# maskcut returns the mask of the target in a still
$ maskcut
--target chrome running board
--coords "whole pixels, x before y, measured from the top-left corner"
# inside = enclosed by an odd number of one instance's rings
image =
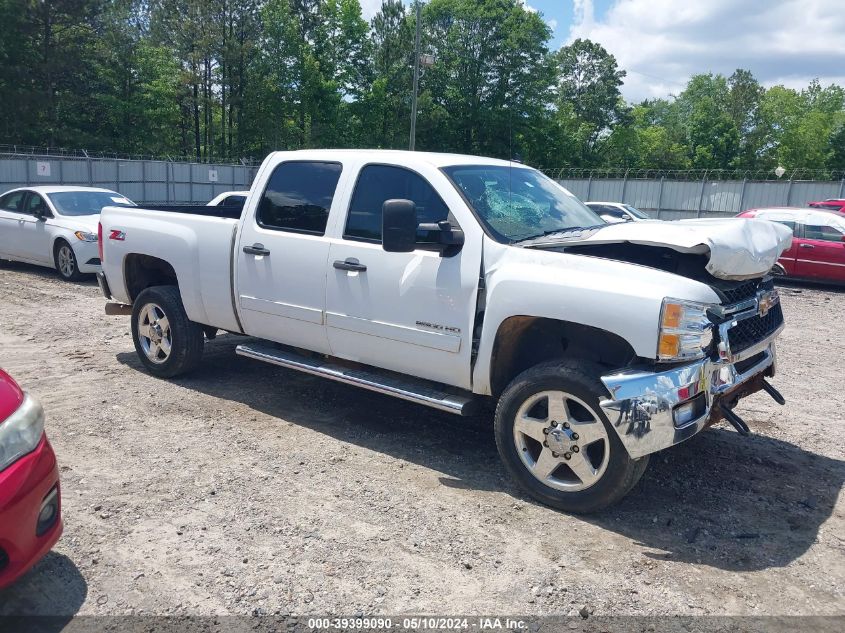
[[[348,366],[321,356],[303,356],[291,347],[257,343],[239,345],[236,349],[236,354],[276,365],[363,388],[459,415],[473,415],[477,410],[478,401],[471,393],[449,388],[434,382],[414,378],[364,365]]]

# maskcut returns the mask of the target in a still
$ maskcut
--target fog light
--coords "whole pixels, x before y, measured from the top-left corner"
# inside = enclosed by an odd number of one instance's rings
[[[676,406],[673,411],[673,416],[675,427],[679,428],[683,427],[702,416],[705,411],[705,405],[704,394],[699,394],[694,398],[686,402]]]
[[[36,536],[42,536],[55,524],[58,517],[59,505],[58,488],[54,487],[51,491],[45,498],[42,504],[38,517],[36,529]]]

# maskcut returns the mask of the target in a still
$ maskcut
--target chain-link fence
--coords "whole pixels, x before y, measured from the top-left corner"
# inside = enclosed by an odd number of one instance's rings
[[[237,164],[222,162],[196,162],[165,157],[127,156],[88,153],[84,150],[45,149],[16,146],[0,146],[0,193],[18,187],[40,185],[75,185],[99,187],[115,190],[137,202],[205,203],[217,195],[227,191],[249,189],[258,167],[254,161],[244,160]]]
[[[650,170],[600,169],[586,170],[566,168],[544,171],[583,201],[621,202],[631,205],[662,219],[677,219],[695,217],[728,217],[750,208],[793,206],[804,207],[810,202],[845,196],[845,171],[795,170],[784,172],[779,179],[775,173],[762,172],[713,170],[668,171]]]

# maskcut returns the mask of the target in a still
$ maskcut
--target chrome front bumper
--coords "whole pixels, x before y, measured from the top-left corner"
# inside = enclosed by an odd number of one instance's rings
[[[735,354],[728,359],[704,359],[662,372],[628,370],[600,377],[611,397],[600,404],[632,458],[638,458],[669,447],[693,436],[706,427],[712,409],[720,397],[741,389],[742,385],[759,375],[774,375],[776,360],[775,339],[782,329],[783,324],[772,335],[739,354]],[[675,423],[674,408],[700,395],[704,398],[704,409],[702,414],[680,426]],[[759,355],[759,359],[747,368],[747,361]]]

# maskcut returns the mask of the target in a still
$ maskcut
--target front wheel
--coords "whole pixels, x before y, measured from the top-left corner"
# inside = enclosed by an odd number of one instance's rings
[[[201,325],[189,320],[183,306],[178,288],[174,286],[153,286],[142,291],[134,301],[132,312],[132,335],[137,355],[147,370],[157,377],[170,378],[193,370],[201,360],[204,345],[203,330]]]
[[[73,250],[69,243],[61,239],[56,242],[54,249],[54,261],[56,269],[64,280],[69,281],[79,281],[83,278],[83,274],[79,272],[77,259]]]
[[[523,372],[512,381],[500,398],[495,417],[495,433],[498,450],[505,465],[518,484],[533,498],[554,508],[576,513],[595,512],[613,504],[626,495],[637,482],[647,466],[648,458],[631,459],[598,403],[606,393],[599,380],[600,370],[595,364],[555,361],[536,366]]]

